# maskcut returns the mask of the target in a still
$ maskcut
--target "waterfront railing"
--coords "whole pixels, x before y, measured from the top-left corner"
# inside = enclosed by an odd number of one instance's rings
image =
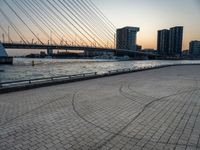
[[[76,74],[72,75],[66,75],[49,77],[32,79],[22,80],[12,81],[4,82],[0,82],[0,93],[3,93],[3,91],[8,92],[6,91],[10,91],[10,88],[14,89],[13,92],[17,87],[30,87],[28,88],[35,87],[39,87],[48,85],[52,85],[57,84],[70,82],[74,81],[78,81],[82,80],[91,79],[102,77],[115,75],[129,73],[141,71],[161,68],[173,66],[188,65],[192,65],[190,64],[168,64],[166,65],[150,66],[146,66],[138,68],[126,68],[114,70],[110,70],[106,72],[102,73],[93,72],[89,73]],[[191,64],[194,65],[200,65],[198,64]],[[21,88],[23,89],[25,88]]]
[[[40,83],[53,82],[63,80],[71,80],[85,78],[97,75],[97,73],[96,72],[92,72],[90,73],[86,73],[78,74],[68,75],[56,76],[50,77],[40,78],[30,79],[20,80],[5,82],[0,82],[0,89],[6,87],[21,86],[19,85],[35,84]]]
[[[153,68],[154,67],[143,67],[141,68],[127,68],[112,70],[110,70],[104,73],[90,72],[92,73],[84,73],[80,74],[66,75],[59,76],[47,77],[31,79],[20,80],[4,82],[0,82],[0,89],[4,88],[13,87],[28,85],[37,84],[47,83],[61,81],[69,81],[73,80],[86,79],[90,77],[98,77],[107,76],[132,72],[140,71]]]

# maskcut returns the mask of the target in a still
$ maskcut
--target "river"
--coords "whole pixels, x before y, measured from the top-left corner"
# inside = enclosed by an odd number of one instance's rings
[[[44,77],[48,77],[64,75],[70,75],[75,74],[92,72],[96,72],[100,74],[107,72],[110,70],[114,70],[126,68],[130,68],[134,69],[153,66],[158,66],[176,64],[200,64],[200,61],[185,61],[187,60],[181,61],[173,61],[157,60],[135,61],[110,61],[104,60],[82,59],[36,59],[18,58],[14,58],[14,64],[12,65],[0,65],[0,82],[11,81],[39,78]],[[35,65],[36,66],[32,66],[32,62],[34,59]]]

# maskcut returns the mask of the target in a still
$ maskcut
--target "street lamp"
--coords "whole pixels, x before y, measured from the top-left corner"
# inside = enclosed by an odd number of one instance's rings
[[[4,32],[2,35],[3,44],[5,41]]]
[[[8,43],[10,43],[10,26],[8,26]]]

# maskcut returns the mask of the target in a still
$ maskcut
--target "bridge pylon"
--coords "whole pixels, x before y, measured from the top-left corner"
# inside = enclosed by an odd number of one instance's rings
[[[0,41],[0,57],[8,57],[8,55],[4,47]]]
[[[8,55],[4,47],[0,41],[0,64],[13,64],[13,57],[8,57]]]

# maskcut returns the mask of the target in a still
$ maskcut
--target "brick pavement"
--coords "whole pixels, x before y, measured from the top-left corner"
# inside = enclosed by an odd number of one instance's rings
[[[121,75],[90,80],[23,91],[5,94],[0,95],[0,150],[47,150],[45,149],[54,150],[66,150],[70,149],[79,150],[93,150],[97,149],[114,150],[135,150],[139,149],[148,150],[172,149],[183,150],[192,150],[200,149],[200,66],[178,66]]]

